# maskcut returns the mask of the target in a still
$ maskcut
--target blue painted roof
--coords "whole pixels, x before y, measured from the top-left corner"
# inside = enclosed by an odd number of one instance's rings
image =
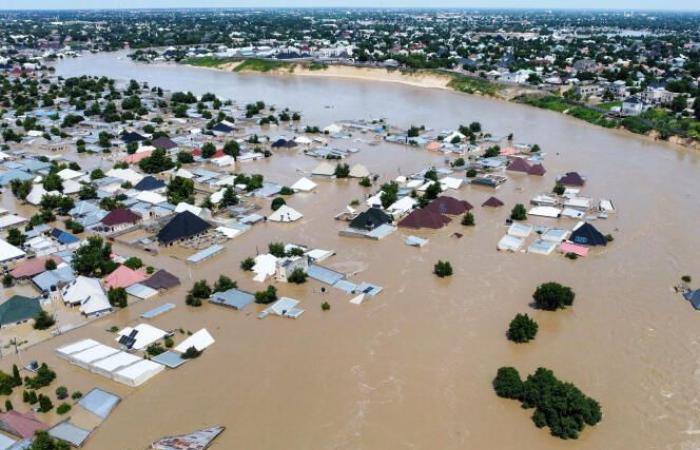
[[[247,292],[235,288],[227,291],[214,293],[209,300],[212,303],[219,304],[237,309],[241,309],[254,302],[255,296]]]

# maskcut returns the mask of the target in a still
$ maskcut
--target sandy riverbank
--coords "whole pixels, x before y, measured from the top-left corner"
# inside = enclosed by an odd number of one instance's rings
[[[331,65],[321,69],[312,69],[300,63],[289,66],[271,70],[265,73],[280,75],[289,75],[324,78],[338,78],[397,83],[417,87],[439,89],[450,89],[448,85],[452,79],[449,75],[443,75],[425,72],[413,73],[402,72],[398,70],[390,70],[379,68],[370,68],[339,65]],[[233,71],[243,62],[235,62],[222,65],[214,70]],[[240,72],[256,72],[252,70],[244,70]]]

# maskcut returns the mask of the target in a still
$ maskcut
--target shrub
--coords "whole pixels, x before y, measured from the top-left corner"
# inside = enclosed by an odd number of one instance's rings
[[[454,273],[451,264],[447,261],[440,261],[435,264],[433,273],[439,277],[442,278],[450,276]]]
[[[255,302],[259,304],[268,304],[273,302],[277,300],[277,291],[275,287],[270,284],[265,291],[259,291],[255,293]]]
[[[294,192],[290,187],[284,186],[283,186],[278,194],[288,196],[294,194]]]
[[[605,237],[606,241],[609,242],[613,242],[614,240],[614,239],[613,235],[609,234],[608,233]]]
[[[42,309],[35,318],[34,321],[33,328],[39,330],[45,330],[51,327],[55,324],[55,318]]]
[[[350,172],[350,168],[348,164],[337,164],[334,173],[337,178],[344,178],[348,177]]]
[[[268,245],[268,249],[269,253],[276,257],[281,258],[286,256],[285,247],[284,243],[280,242],[270,242]]]
[[[5,399],[5,407],[6,411],[10,411],[14,409],[13,405],[11,401],[12,400],[7,399],[6,401]]]
[[[143,266],[143,263],[141,259],[137,257],[129,257],[124,263],[125,266],[133,270],[137,270]]]
[[[55,260],[51,259],[47,259],[45,262],[45,269],[48,270],[55,270],[57,266]]]
[[[234,288],[237,288],[237,283],[228,277],[224,275],[220,275],[218,279],[215,283],[213,290],[213,292],[222,292],[227,291]]]
[[[72,408],[68,403],[61,403],[56,409],[57,414],[62,415],[63,415],[69,412]]]
[[[30,389],[35,390],[45,387],[51,384],[56,377],[56,375],[54,371],[50,369],[46,363],[42,363],[36,373],[35,377],[25,377],[25,386]]]
[[[68,389],[64,386],[59,386],[61,387],[56,388],[55,392],[57,399],[62,400],[68,397]]]
[[[253,267],[255,266],[255,262],[253,258],[252,257],[248,257],[241,261],[241,262],[240,266],[242,270],[247,271],[252,271]]]
[[[523,392],[523,383],[517,370],[512,367],[502,367],[498,369],[497,374],[493,382],[494,389],[499,397],[514,399],[521,399]]]
[[[560,183],[556,183],[552,191],[554,193],[558,195],[563,195],[566,189],[564,185]]]
[[[187,294],[185,300],[186,305],[196,307],[202,306],[202,300],[199,298],[195,297],[191,294]]]
[[[79,400],[83,396],[82,392],[78,391],[76,391],[72,393],[71,398],[74,400]]]
[[[572,305],[576,294],[570,288],[555,282],[548,282],[538,286],[533,295],[537,308],[545,310],[554,311],[558,309],[564,309],[568,306]]]
[[[364,177],[359,181],[359,185],[363,187],[369,187],[372,185],[371,181],[369,177]]]
[[[471,168],[467,170],[466,174],[467,178],[473,178],[477,176],[477,170],[473,168]]]
[[[206,280],[202,280],[195,282],[189,293],[191,295],[195,298],[200,299],[205,299],[211,296],[212,291],[208,284],[207,284]]]
[[[43,412],[47,412],[51,410],[54,406],[50,398],[49,397],[42,394],[39,394],[38,399],[39,406],[38,411]]]
[[[324,301],[321,305],[321,308],[323,311],[327,311],[331,309],[331,305],[327,302]]]
[[[565,257],[569,259],[574,260],[578,259],[578,255],[575,253],[571,252],[567,252],[565,255]]]
[[[151,356],[156,356],[165,352],[167,350],[159,343],[154,343],[149,345],[146,349],[146,353]]]
[[[526,314],[517,314],[510,323],[507,333],[508,340],[518,343],[525,343],[534,339],[538,331],[538,324]]]
[[[24,390],[26,391],[23,391],[23,403],[27,403],[32,405],[37,403],[38,402],[38,398],[36,392],[37,391],[32,390],[28,391]]]
[[[685,283],[691,283],[692,279],[690,275],[683,275],[681,278],[681,280]]]
[[[126,290],[122,287],[116,288],[110,288],[107,294],[109,302],[112,306],[116,306],[121,308],[125,308],[128,305],[127,300],[127,294]]]
[[[182,358],[187,359],[192,359],[196,358],[200,356],[202,352],[198,350],[193,346],[191,347],[190,347],[182,354]]]
[[[165,336],[164,339],[164,344],[166,348],[172,348],[174,345],[174,341],[171,336]]]
[[[280,197],[277,197],[272,200],[271,204],[271,208],[274,212],[275,211],[281,207],[286,204],[286,202],[284,198]]]
[[[292,283],[299,284],[305,283],[307,280],[308,274],[301,268],[295,268],[289,276],[287,277],[287,281]]]
[[[473,226],[475,225],[475,221],[474,216],[471,212],[466,212],[462,219],[461,224],[464,226]]]
[[[522,204],[516,204],[512,209],[510,218],[513,220],[518,221],[526,220],[527,216],[527,212],[525,206]]]

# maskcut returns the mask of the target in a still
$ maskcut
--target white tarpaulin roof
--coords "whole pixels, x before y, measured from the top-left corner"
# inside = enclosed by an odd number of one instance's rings
[[[312,190],[317,187],[317,184],[311,180],[305,177],[303,177],[300,179],[291,186],[291,189],[298,191],[307,192]]]
[[[370,173],[368,169],[363,165],[359,164],[356,164],[351,167],[349,174],[350,177],[359,178],[369,177]]]
[[[256,275],[253,280],[260,282],[264,282],[268,276],[273,276],[276,271],[276,267],[277,257],[271,254],[263,254],[255,256],[255,264],[252,270]]]
[[[175,351],[182,353],[186,352],[190,347],[195,347],[198,351],[202,351],[212,345],[216,341],[206,329],[202,329],[187,338],[174,348]]]
[[[267,219],[274,222],[293,222],[299,220],[304,216],[300,213],[287,205],[283,205],[272,213]]]
[[[135,387],[142,384],[166,368],[164,366],[148,360],[141,360],[141,361],[127,367],[115,373],[114,374],[114,380],[127,385]]]
[[[14,259],[18,258],[23,257],[26,253],[20,249],[10,244],[4,240],[0,238],[0,262],[8,261]]]
[[[559,208],[548,206],[537,206],[530,209],[527,214],[530,215],[544,217],[554,218],[558,218],[561,213],[561,209]]]

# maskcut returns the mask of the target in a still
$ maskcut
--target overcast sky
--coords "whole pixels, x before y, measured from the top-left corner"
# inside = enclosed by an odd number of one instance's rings
[[[632,9],[675,10],[700,10],[700,0],[529,0],[373,0],[209,0],[0,0],[0,9],[42,9],[109,8],[166,8],[221,7],[416,7],[443,7],[538,8]]]

